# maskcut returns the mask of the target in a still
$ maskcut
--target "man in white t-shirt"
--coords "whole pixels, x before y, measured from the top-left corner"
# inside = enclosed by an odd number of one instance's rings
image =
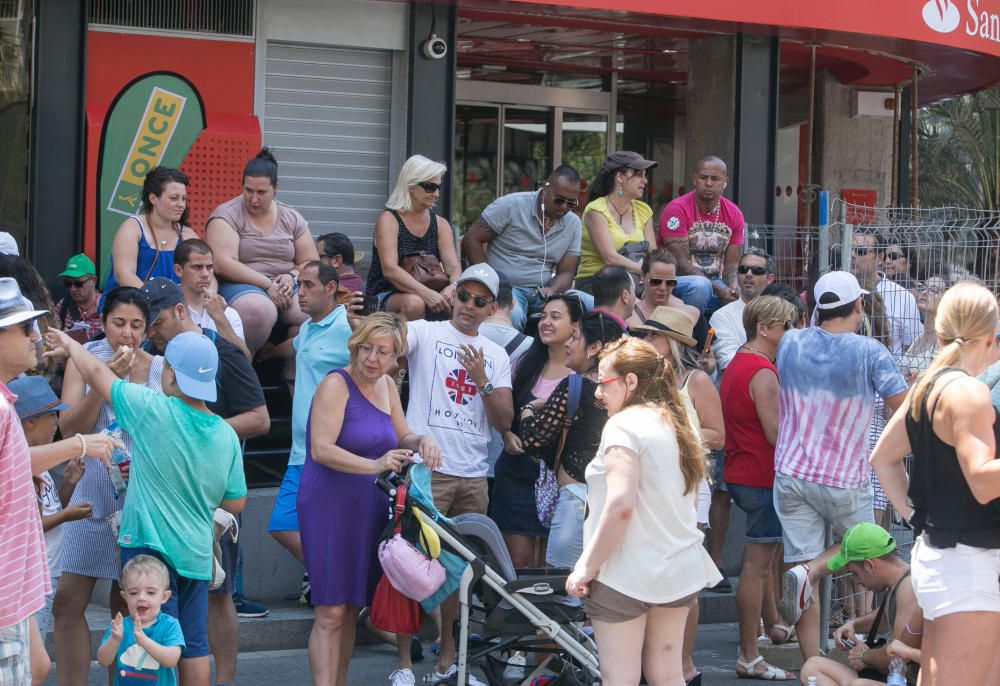
[[[759,296],[762,292],[775,278],[773,262],[767,252],[759,248],[749,248],[740,258],[737,270],[740,289],[740,298],[718,309],[710,318],[710,324],[714,331],[714,342],[712,346],[720,374],[729,364],[740,347],[746,343],[746,334],[743,325],[743,313],[747,304]]]
[[[242,321],[237,311],[226,305],[225,299],[219,295],[213,285],[214,277],[214,257],[212,249],[206,242],[196,238],[179,242],[174,253],[174,270],[179,280],[184,294],[189,316],[194,324],[203,329],[215,331],[224,339],[237,346],[251,360],[251,355],[246,345]]]
[[[881,270],[885,259],[885,238],[874,229],[858,228],[852,238],[851,271],[864,289],[878,294],[882,301],[891,339],[891,352],[897,357],[906,351],[923,330],[922,320],[913,295],[901,286],[888,278]]]
[[[410,392],[406,417],[411,431],[431,435],[441,448],[443,464],[431,475],[434,504],[443,515],[451,517],[467,513],[486,514],[488,502],[487,473],[491,427],[503,432],[509,429],[513,416],[510,363],[505,349],[479,333],[479,327],[497,308],[499,278],[495,270],[486,263],[470,266],[457,280],[452,318],[447,322],[411,321],[407,326],[409,385]],[[456,673],[454,636],[450,629],[457,614],[457,595],[441,604],[442,621],[441,648],[437,665],[428,683],[446,681]]]

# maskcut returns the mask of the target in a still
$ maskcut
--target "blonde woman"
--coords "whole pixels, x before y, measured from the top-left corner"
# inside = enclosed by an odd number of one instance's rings
[[[917,536],[911,556],[913,588],[924,617],[921,683],[925,686],[942,686],[960,683],[995,683],[1000,653],[996,651],[996,638],[1000,633],[1000,494],[1000,461],[996,460],[996,413],[988,386],[976,378],[995,357],[998,314],[996,298],[985,287],[962,282],[948,290],[941,299],[935,320],[938,349],[933,361],[890,420],[870,459],[888,496],[899,513],[910,522]],[[902,460],[912,451],[914,457],[908,483]]]
[[[380,309],[400,313],[408,320],[424,319],[429,312],[447,318],[461,269],[451,225],[431,210],[439,198],[446,165],[415,154],[405,162],[399,173],[395,187],[385,205],[387,209],[380,214],[375,224],[372,263],[367,277],[366,294],[378,296]],[[403,256],[417,252],[427,253],[437,258],[451,283],[439,292],[424,286],[400,265]]]
[[[585,522],[585,548],[566,584],[568,593],[583,598],[593,623],[601,659],[602,683],[606,686],[636,685],[643,673],[652,686],[684,683],[681,654],[686,619],[700,589],[716,584],[721,577],[702,545],[703,535],[697,526],[694,501],[705,467],[703,448],[689,422],[678,394],[674,371],[649,343],[633,338],[608,346],[599,365],[597,398],[605,403],[609,416],[597,455],[586,470],[590,513]]]

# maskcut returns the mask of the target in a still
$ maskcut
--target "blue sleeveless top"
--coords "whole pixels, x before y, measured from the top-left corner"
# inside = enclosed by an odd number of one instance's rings
[[[178,283],[180,282],[174,271],[174,250],[156,250],[155,246],[151,247],[146,240],[140,219],[133,217],[140,229],[136,269],[137,276],[145,282],[154,277],[161,277],[168,278]],[[110,269],[98,307],[98,312],[103,312],[103,306],[108,292],[120,285],[117,281],[114,271],[113,255],[109,256]],[[178,241],[182,240],[182,226],[176,225]]]

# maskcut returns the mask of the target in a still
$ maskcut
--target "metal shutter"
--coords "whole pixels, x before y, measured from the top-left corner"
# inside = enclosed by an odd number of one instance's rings
[[[279,164],[279,199],[303,213],[314,235],[337,231],[350,236],[356,248],[370,255],[374,222],[388,196],[392,52],[386,51],[307,46],[271,42],[267,43],[263,132],[265,144],[274,147]]]

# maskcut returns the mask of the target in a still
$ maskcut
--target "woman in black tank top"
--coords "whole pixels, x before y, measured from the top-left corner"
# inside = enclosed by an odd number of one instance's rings
[[[400,313],[409,320],[424,319],[429,313],[448,315],[461,270],[451,226],[448,221],[434,213],[431,209],[439,198],[442,179],[446,166],[415,154],[405,162],[399,174],[396,185],[386,204],[387,210],[380,214],[375,224],[372,263],[367,277],[366,294],[380,296],[379,309]],[[440,292],[428,289],[399,265],[405,255],[417,252],[428,253],[438,258],[451,283]]]
[[[870,459],[889,499],[904,518],[911,522],[916,536],[911,563],[914,592],[925,617],[922,684],[931,686],[964,683],[986,683],[997,654],[995,643],[1000,631],[1000,463],[996,458],[997,432],[996,412],[989,388],[975,377],[996,359],[997,302],[992,293],[980,286],[966,282],[950,289],[941,300],[935,325],[939,348],[934,360],[887,425]],[[914,459],[908,484],[902,461],[911,451]]]

